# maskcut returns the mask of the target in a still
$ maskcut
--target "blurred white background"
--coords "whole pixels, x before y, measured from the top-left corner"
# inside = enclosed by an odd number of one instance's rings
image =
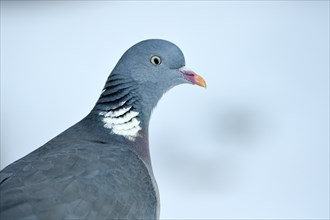
[[[135,43],[148,38],[162,38],[177,44],[185,54],[187,66],[204,77],[209,85],[207,89],[186,85],[175,88],[166,94],[155,109],[151,122],[150,137],[153,168],[160,189],[162,219],[225,219],[329,219],[329,1],[192,1],[132,2],[107,1],[42,2],[1,2],[1,168],[29,153],[84,117],[92,108],[98,98],[106,79],[123,52]]]

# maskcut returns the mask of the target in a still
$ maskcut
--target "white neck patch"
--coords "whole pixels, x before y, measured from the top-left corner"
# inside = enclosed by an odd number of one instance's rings
[[[133,141],[139,136],[138,132],[142,129],[140,126],[140,122],[137,118],[138,114],[140,113],[132,110],[131,111],[132,106],[131,106],[127,108],[121,108],[115,111],[110,111],[106,112],[104,111],[99,113],[99,115],[103,116],[104,127],[110,129],[113,134],[121,135],[130,140]]]

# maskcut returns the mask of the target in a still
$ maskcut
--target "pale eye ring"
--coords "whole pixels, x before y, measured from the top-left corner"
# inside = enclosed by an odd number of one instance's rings
[[[150,58],[150,62],[154,65],[160,65],[161,63],[161,58],[158,56],[155,55]]]

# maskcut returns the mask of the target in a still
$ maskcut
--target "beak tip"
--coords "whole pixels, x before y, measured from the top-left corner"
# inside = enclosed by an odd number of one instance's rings
[[[197,85],[204,88],[208,88],[207,87],[206,83],[197,83],[199,84],[195,84]]]
[[[201,76],[197,75],[195,77],[195,83],[199,86],[206,88],[207,86],[206,82],[205,81]]]

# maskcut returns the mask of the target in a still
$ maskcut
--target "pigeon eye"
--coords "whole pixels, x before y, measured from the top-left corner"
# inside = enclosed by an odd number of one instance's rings
[[[152,56],[150,60],[150,62],[154,65],[160,65],[161,63],[161,58],[157,56]]]

